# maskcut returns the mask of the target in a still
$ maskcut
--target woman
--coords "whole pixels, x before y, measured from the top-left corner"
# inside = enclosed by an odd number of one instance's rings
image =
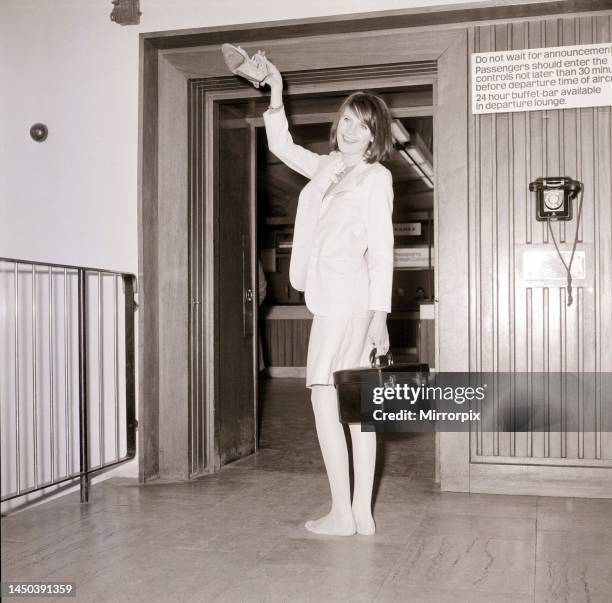
[[[267,60],[269,74],[264,81],[271,88],[271,104],[263,116],[270,150],[287,165],[310,179],[300,195],[296,218],[289,277],[294,288],[305,292],[306,305],[314,315],[308,350],[306,386],[310,388],[317,433],[329,481],[332,498],[331,510],[326,516],[306,523],[306,528],[312,532],[331,535],[374,534],[375,526],[371,510],[371,502],[376,453],[376,432],[362,432],[360,424],[350,424],[354,471],[354,495],[351,503],[347,446],[343,427],[339,420],[336,392],[333,383],[333,371],[369,365],[369,352],[374,346],[379,354],[386,354],[389,346],[386,318],[390,309],[393,267],[392,180],[390,172],[377,161],[388,156],[392,148],[390,113],[382,98],[367,92],[354,93],[344,101],[331,128],[329,155],[319,155],[295,144],[290,136],[282,100],[283,82],[278,69]]]

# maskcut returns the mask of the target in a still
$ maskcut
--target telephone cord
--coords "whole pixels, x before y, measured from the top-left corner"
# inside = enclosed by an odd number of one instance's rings
[[[580,187],[580,196],[575,235],[569,262],[567,265],[564,260],[554,235],[551,225],[551,220],[549,216],[547,219],[547,225],[556,250],[567,273],[567,306],[571,306],[573,302],[571,269],[577,245],[579,233],[579,228],[582,210],[584,189],[582,185]]]

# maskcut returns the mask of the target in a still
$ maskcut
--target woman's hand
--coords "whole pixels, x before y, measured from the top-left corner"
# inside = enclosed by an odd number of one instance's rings
[[[269,85],[271,90],[271,99],[270,106],[274,107],[278,107],[282,105],[282,100],[283,84],[282,77],[277,67],[266,57],[264,57],[268,67],[269,75],[262,81],[262,85],[265,84]]]
[[[367,337],[370,344],[375,347],[377,356],[385,355],[389,349],[389,337],[386,323],[387,313],[383,311],[375,311],[369,326]]]

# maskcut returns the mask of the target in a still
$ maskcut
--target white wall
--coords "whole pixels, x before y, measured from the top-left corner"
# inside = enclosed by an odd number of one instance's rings
[[[141,25],[122,27],[110,21],[111,0],[0,0],[0,256],[49,262],[84,265],[137,273],[137,194],[139,33],[145,32],[406,8],[443,4],[467,4],[459,0],[298,0],[291,2],[284,0],[141,0]],[[28,128],[36,122],[46,123],[50,131],[47,141],[41,144],[31,141]],[[115,471],[113,475],[138,476],[135,462]]]

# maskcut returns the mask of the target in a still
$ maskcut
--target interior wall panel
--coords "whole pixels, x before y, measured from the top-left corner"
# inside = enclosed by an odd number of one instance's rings
[[[470,115],[470,252],[473,277],[470,284],[471,348],[471,370],[484,372],[583,373],[612,371],[612,247],[612,185],[610,171],[612,156],[611,107]],[[546,224],[535,221],[535,203],[527,184],[540,176],[569,176],[584,182],[584,200],[578,247],[587,251],[587,270],[593,274],[584,286],[573,287],[574,303],[568,307],[566,286],[521,286],[516,258],[518,246],[543,245],[555,250]],[[600,391],[598,402],[598,432],[584,431],[585,404],[580,394],[564,390],[558,400],[551,395],[543,401],[551,410],[560,409],[566,419],[576,418],[582,427],[577,431],[548,431],[513,433],[475,431],[472,435],[472,461],[477,463],[530,462],[557,464],[561,460],[595,466],[612,465],[612,438],[602,429],[601,410],[604,401]],[[470,37],[473,52],[481,52],[608,42],[612,41],[612,17],[605,15],[575,18],[553,19],[473,27]],[[572,244],[576,227],[577,200],[572,221],[551,224],[558,243]],[[515,403],[536,403],[529,400],[515,400]]]

